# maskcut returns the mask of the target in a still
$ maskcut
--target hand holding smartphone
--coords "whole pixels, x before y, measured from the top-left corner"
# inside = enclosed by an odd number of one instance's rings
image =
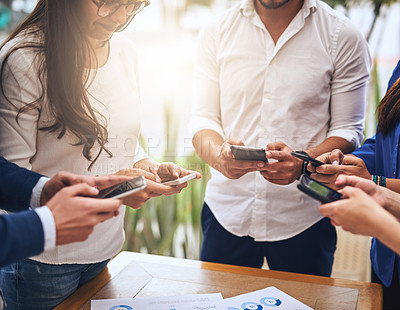
[[[268,162],[268,160],[266,157],[265,149],[264,148],[260,148],[243,146],[235,145],[231,145],[231,150],[233,155],[235,159],[240,160],[250,160]]]
[[[293,151],[295,152],[291,152],[291,155],[298,158],[308,162],[312,165],[317,167],[318,166],[325,164],[326,163],[320,162],[322,161],[317,160],[306,153],[307,152],[301,151]]]
[[[192,174],[189,174],[180,178],[172,180],[163,181],[161,184],[166,185],[173,186],[178,185],[184,183],[188,181],[196,178],[196,174],[194,173],[190,173]]]
[[[147,186],[145,178],[142,176],[140,176],[116,185],[109,187],[105,189],[101,190],[97,196],[97,198],[112,198],[116,199],[131,195],[132,194],[143,189]]]
[[[323,203],[327,203],[341,199],[342,199],[342,194],[320,182],[316,180],[305,174],[302,174],[300,178],[300,182],[297,186],[300,190]]]

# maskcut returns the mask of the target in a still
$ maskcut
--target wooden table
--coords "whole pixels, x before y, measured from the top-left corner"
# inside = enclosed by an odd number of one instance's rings
[[[268,287],[274,286],[316,310],[326,310],[382,309],[382,290],[380,285],[371,283],[298,274],[220,264],[129,252],[122,252],[108,264],[108,268],[91,281],[83,286],[55,309],[57,310],[90,309],[90,299],[124,298],[212,293],[221,292],[224,298],[230,297]]]

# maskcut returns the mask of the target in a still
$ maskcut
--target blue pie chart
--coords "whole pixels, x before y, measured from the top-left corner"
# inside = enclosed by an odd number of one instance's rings
[[[278,299],[273,297],[266,297],[264,298],[263,298],[259,301],[264,305],[270,307],[276,307],[281,305],[282,304],[281,300]]]
[[[132,310],[134,309],[130,306],[126,305],[117,305],[112,307],[108,310]]]

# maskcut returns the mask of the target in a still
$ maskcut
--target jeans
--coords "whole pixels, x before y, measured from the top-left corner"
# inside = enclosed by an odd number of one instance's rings
[[[81,286],[92,279],[97,275],[106,267],[109,260],[94,264],[68,264],[58,265],[46,264],[26,259],[1,268],[0,273],[0,288],[3,292],[7,306],[3,309],[10,310],[43,310],[52,309],[63,301]]]
[[[203,261],[229,264],[250,267],[260,268],[263,264],[265,256],[270,269],[274,270],[316,275],[325,276],[329,277],[331,274],[337,239],[336,231],[327,218],[322,219],[304,231],[293,237],[285,240],[269,242],[257,242],[250,236],[239,237],[230,233],[222,227],[216,219],[206,203],[204,203],[201,216],[203,233],[203,241],[200,258]]]

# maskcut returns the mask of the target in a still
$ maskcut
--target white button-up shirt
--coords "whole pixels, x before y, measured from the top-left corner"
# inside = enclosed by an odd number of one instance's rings
[[[195,86],[190,129],[193,134],[203,129],[213,129],[225,139],[233,137],[240,138],[249,146],[265,147],[268,143],[282,141],[295,150],[304,150],[317,146],[327,138],[334,136],[344,138],[356,147],[361,144],[364,120],[366,88],[371,62],[367,44],[363,36],[348,19],[319,0],[305,0],[302,8],[275,44],[255,10],[253,0],[246,0],[218,17],[203,29],[200,35],[196,63]],[[297,181],[287,186],[276,185],[268,182],[257,172],[249,173],[237,180],[230,180],[214,169],[207,188],[205,200],[220,223],[230,232],[239,236],[251,236],[257,241],[275,241],[289,238],[303,231],[321,219],[318,209],[319,203],[296,189]]]

